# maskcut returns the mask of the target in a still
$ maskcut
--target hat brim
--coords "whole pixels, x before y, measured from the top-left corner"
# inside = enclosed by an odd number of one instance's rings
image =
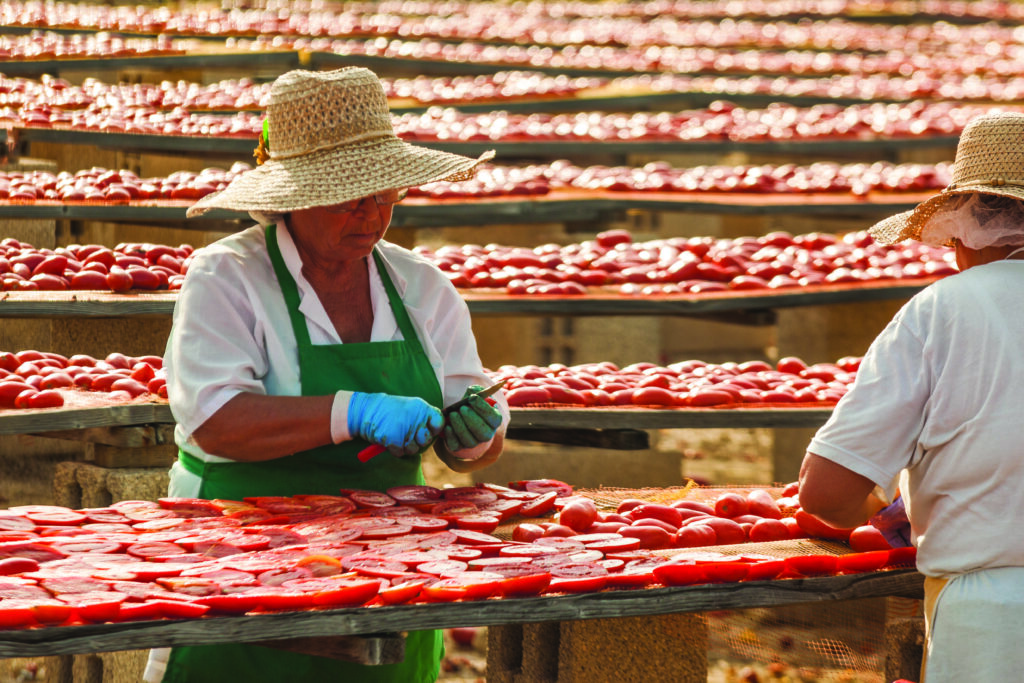
[[[908,239],[920,240],[923,229],[931,218],[950,197],[970,193],[980,193],[1011,197],[1017,199],[1024,200],[1024,187],[1019,186],[978,184],[969,186],[947,189],[923,202],[913,209],[887,218],[873,225],[868,231],[872,238],[884,245],[892,245]]]
[[[225,189],[202,198],[187,210],[187,217],[195,217],[213,209],[225,209],[245,212],[282,213],[324,206],[332,206],[393,189],[402,189],[442,180],[458,181],[470,178],[481,163],[493,158],[494,151],[486,152],[476,159],[407,143],[394,136],[383,139],[355,144],[287,159],[269,159],[263,164],[235,178]]]

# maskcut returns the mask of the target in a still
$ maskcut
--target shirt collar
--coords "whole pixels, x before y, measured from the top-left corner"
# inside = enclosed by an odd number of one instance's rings
[[[337,344],[341,341],[322,303],[314,290],[302,273],[302,260],[282,216],[276,223],[276,232],[278,244],[284,264],[296,283],[300,299],[299,311],[310,321],[321,327],[328,336]],[[374,323],[371,337],[374,341],[391,339],[397,329],[397,324],[388,304],[387,296],[377,270],[374,259],[370,258],[368,263],[371,286],[371,303],[374,313]],[[401,295],[406,289],[407,280],[397,272],[389,263],[385,247],[377,249],[397,290]],[[387,243],[380,241],[378,247]]]

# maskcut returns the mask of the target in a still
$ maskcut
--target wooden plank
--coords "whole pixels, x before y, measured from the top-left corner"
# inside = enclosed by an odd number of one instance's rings
[[[328,658],[367,665],[397,664],[405,659],[405,638],[399,634],[386,634],[375,636],[351,636],[308,638],[296,638],[281,640],[258,641],[252,644],[296,653]]]
[[[720,156],[735,152],[831,156],[836,155],[850,155],[877,160],[878,156],[908,149],[945,148],[955,149],[958,136],[918,136],[905,138],[785,140],[745,141],[718,140],[714,141],[675,141],[671,140],[645,141],[529,141],[449,142],[417,140],[419,146],[474,156],[492,149],[503,158],[525,157],[547,159],[584,157],[595,154],[697,153]],[[11,133],[19,145],[33,141],[88,145],[135,152],[157,152],[177,155],[230,158],[242,160],[251,160],[253,145],[252,138],[180,136],[33,128],[14,128]]]
[[[648,432],[632,429],[571,429],[525,428],[509,427],[505,439],[530,441],[551,444],[619,450],[645,450],[651,447]]]
[[[0,410],[0,434],[32,434],[102,427],[132,426],[157,423],[174,424],[174,419],[167,404],[147,403],[139,403],[83,408],[64,408],[40,410]]]
[[[153,621],[0,631],[0,657],[24,657],[86,653],[188,645],[249,642],[293,638],[354,635],[479,625],[495,625],[754,608],[890,596],[921,598],[923,594],[923,576],[912,569],[818,578],[601,592],[517,599],[494,599],[475,602],[420,604],[383,607],[259,614],[189,620]]]
[[[758,407],[754,404],[746,404],[754,407],[725,409],[711,408],[648,409],[636,408],[512,408],[510,428],[540,430],[633,430],[691,428],[817,427],[824,423],[833,410],[829,407]],[[83,408],[65,408],[38,410],[0,410],[0,434],[43,434],[96,428],[130,427],[144,425],[174,425],[174,418],[167,403],[139,403]]]
[[[80,441],[124,448],[139,448],[159,445],[174,444],[174,425],[168,424],[158,424],[154,425],[137,425],[122,427],[115,427],[109,426],[88,428],[77,430],[65,430],[37,433],[33,435],[44,437]]]
[[[755,324],[771,324],[774,319],[773,309],[903,299],[908,299],[936,279],[929,279],[865,282],[852,285],[813,286],[779,290],[750,290],[741,293],[729,291],[692,295],[627,296],[608,289],[596,288],[587,296],[512,296],[498,290],[460,290],[473,315],[525,315],[598,316],[622,315],[703,317]],[[177,294],[169,291],[120,294],[96,291],[34,292],[12,292],[0,292],[0,318],[132,317],[167,316],[172,315]]]
[[[785,428],[822,426],[831,414],[833,408],[752,408],[700,409],[694,408],[674,409],[556,408],[512,408],[510,427],[555,430],[578,429],[640,429],[725,428]]]

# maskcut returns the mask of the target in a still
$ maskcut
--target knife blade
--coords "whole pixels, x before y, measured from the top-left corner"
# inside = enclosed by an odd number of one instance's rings
[[[507,380],[503,379],[448,406],[441,410],[447,422],[448,416],[462,407],[468,404],[471,399],[475,397],[488,398],[501,389],[505,384]],[[376,444],[371,444],[360,451],[356,456],[359,461],[365,463],[386,450],[383,446]]]

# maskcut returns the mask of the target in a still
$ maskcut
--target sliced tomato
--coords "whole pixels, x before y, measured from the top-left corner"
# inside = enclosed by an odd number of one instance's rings
[[[573,489],[571,485],[563,481],[552,479],[535,479],[515,482],[510,486],[516,489],[524,490],[529,492],[542,494],[550,492],[554,492],[560,497],[566,497],[573,494]]]
[[[911,546],[894,548],[889,551],[889,557],[886,568],[905,567],[914,567],[916,563],[916,547]]]
[[[488,572],[462,572],[424,586],[421,596],[428,602],[448,602],[464,600],[480,600],[491,596],[497,591],[503,579],[501,575]]]
[[[804,510],[800,509],[794,512],[793,517],[799,526],[808,536],[828,539],[833,540],[848,541],[853,530],[851,529],[841,529],[828,525]]]
[[[556,491],[548,491],[531,500],[525,501],[520,510],[519,514],[525,517],[539,517],[549,513],[554,509],[555,501],[559,495]]]
[[[703,564],[705,580],[710,583],[724,583],[741,581],[747,576],[749,568],[749,564],[745,562],[741,562],[724,561],[722,562],[711,562]]]
[[[188,619],[202,617],[210,611],[211,607],[192,601],[155,599],[141,603],[151,610],[155,610],[156,614],[152,616],[139,617],[136,613],[135,618],[155,618],[160,617],[170,619]],[[123,619],[125,609],[134,607],[134,603],[125,603],[121,607],[121,615]]]
[[[661,583],[668,586],[691,585],[706,582],[705,565],[692,562],[669,562],[653,569],[654,576]]]
[[[313,606],[313,594],[278,587],[262,586],[246,593],[251,597],[259,598],[258,610],[267,611],[286,611],[306,609]]]
[[[0,576],[5,576],[37,571],[40,567],[39,562],[31,558],[19,557],[10,557],[8,558],[0,559]]]
[[[224,614],[244,614],[258,608],[263,605],[261,597],[250,592],[237,592],[228,594],[214,594],[197,597],[190,602],[195,603],[209,607],[211,611]]]
[[[550,568],[552,579],[547,592],[588,592],[601,590],[607,585],[609,573],[607,569],[598,564],[588,562],[581,563],[571,562],[557,565]]]
[[[7,599],[5,600],[0,600],[0,629],[12,629],[24,627],[35,623],[32,611],[32,602],[24,600]]]
[[[389,507],[396,504],[396,500],[386,493],[377,491],[359,490],[353,490],[349,491],[342,491],[360,508],[370,508]]]
[[[620,570],[610,572],[608,578],[608,587],[639,587],[653,584],[658,581],[654,573],[654,569],[666,563],[666,560],[653,558],[628,561],[617,560],[625,563]]]
[[[815,554],[813,555],[798,555],[785,558],[785,570],[806,577],[835,575],[837,568],[837,556],[827,555]]]
[[[128,598],[126,594],[109,590],[97,592],[66,594],[61,596],[60,600],[67,603],[73,607],[78,617],[84,621],[98,623],[118,621],[120,616],[120,605]]]
[[[376,579],[356,579],[330,579],[331,585],[313,594],[313,605],[320,607],[352,607],[362,605],[374,598],[380,590],[381,582]]]
[[[498,587],[498,592],[505,598],[536,596],[542,593],[550,586],[552,578],[550,572],[524,566],[526,573],[510,576],[499,570],[504,576]]]
[[[837,572],[841,574],[860,573],[876,571],[884,567],[888,563],[890,555],[890,550],[872,550],[872,551],[849,553],[838,556],[837,561]]]
[[[469,514],[454,517],[453,521],[456,528],[460,530],[469,530],[489,534],[497,529],[501,521],[500,517],[483,514]]]
[[[785,563],[783,559],[758,561],[750,564],[746,576],[744,580],[749,581],[772,580],[779,576],[785,570]]]
[[[410,580],[388,586],[380,589],[378,594],[382,602],[387,605],[394,605],[407,603],[418,597],[421,593],[425,584],[423,581]]]

